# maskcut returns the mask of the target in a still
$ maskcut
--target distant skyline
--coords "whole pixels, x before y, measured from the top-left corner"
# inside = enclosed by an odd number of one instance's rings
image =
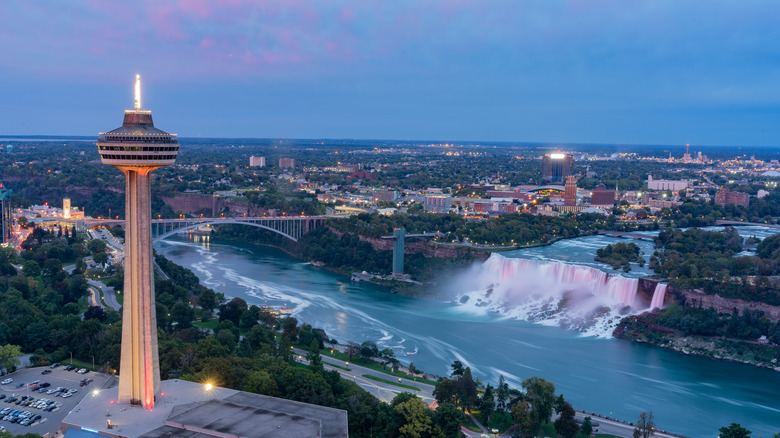
[[[563,1],[356,1],[327,2],[290,0],[276,2],[231,0],[44,1],[1,3],[0,135],[95,135],[120,125],[123,110],[133,107],[133,76],[141,73],[144,86],[143,107],[153,111],[157,127],[186,137],[327,138],[573,143],[780,146],[780,29],[776,24],[780,3],[773,1],[713,1],[661,0],[628,2],[619,0]]]

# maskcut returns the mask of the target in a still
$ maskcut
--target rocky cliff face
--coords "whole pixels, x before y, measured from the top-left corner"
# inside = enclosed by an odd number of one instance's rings
[[[669,287],[667,291],[667,300],[671,299],[679,304],[689,307],[705,308],[713,308],[720,313],[732,313],[735,309],[741,313],[745,310],[755,310],[762,311],[767,318],[774,322],[780,321],[780,306],[773,306],[768,304],[748,301],[737,299],[725,298],[718,295],[708,295],[702,292],[691,290],[685,290]]]

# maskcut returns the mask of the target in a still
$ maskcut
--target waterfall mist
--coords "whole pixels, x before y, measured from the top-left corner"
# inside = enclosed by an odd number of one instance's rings
[[[527,320],[547,325],[555,325],[581,332],[586,335],[609,337],[623,316],[638,313],[653,307],[662,307],[666,285],[658,284],[652,303],[643,302],[637,297],[638,279],[608,274],[595,268],[558,262],[542,262],[526,259],[504,257],[494,253],[490,258],[457,280],[458,290],[456,301],[464,311],[479,313],[493,311],[509,317]]]

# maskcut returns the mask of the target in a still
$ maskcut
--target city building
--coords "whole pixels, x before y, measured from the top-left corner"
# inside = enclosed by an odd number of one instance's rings
[[[329,172],[346,173],[355,173],[361,169],[361,165],[348,165],[340,164],[336,166],[329,166],[323,167],[323,171]]]
[[[452,196],[445,194],[429,194],[424,196],[423,203],[423,207],[425,211],[442,213],[446,212],[450,210],[452,206]]]
[[[550,154],[545,154],[543,158],[543,178],[551,181],[552,182],[563,182],[566,177],[572,174],[573,164],[573,157],[571,154],[557,153],[552,153]]]
[[[288,400],[182,380],[166,380],[162,382],[162,397],[153,410],[130,409],[115,400],[115,380],[109,380],[108,384],[84,398],[62,421],[60,431],[65,438],[164,438],[255,437],[276,438],[299,437],[326,438],[348,438],[348,418],[347,411]]]
[[[604,184],[600,184],[591,191],[591,205],[598,206],[613,206],[615,202],[615,196],[616,192],[614,189],[610,189],[606,188]]]
[[[0,183],[0,243],[7,243],[11,238],[13,227],[13,220],[11,212],[11,199],[13,191],[4,187],[2,183]]]
[[[266,163],[265,157],[262,157],[250,156],[250,161],[249,166],[252,167],[264,167]]]
[[[62,216],[64,219],[68,219],[72,216],[70,216],[71,208],[71,202],[70,198],[64,198],[63,201],[63,209]]]
[[[372,203],[383,202],[394,202],[398,197],[398,193],[396,190],[384,189],[375,189],[371,191]]]
[[[690,181],[684,180],[654,180],[651,175],[648,175],[647,184],[649,190],[654,190],[658,191],[669,190],[675,192],[686,189],[691,185]]]
[[[739,192],[732,192],[725,188],[723,188],[716,193],[715,198],[715,204],[724,207],[728,204],[740,205],[748,209],[749,203],[749,196],[747,193]]]
[[[126,177],[125,199],[125,234],[124,292],[120,371],[118,401],[153,409],[156,398],[160,396],[160,374],[158,354],[151,230],[151,206],[150,173],[160,167],[174,164],[179,148],[176,134],[169,134],[154,127],[151,111],[141,110],[140,76],[135,77],[135,110],[125,110],[122,126],[109,132],[99,134],[97,146],[103,164],[116,166]]]
[[[564,194],[564,206],[573,206],[577,205],[577,189],[576,185],[577,181],[577,176],[567,176],[566,179]]]
[[[283,169],[287,168],[292,169],[295,167],[295,160],[290,158],[282,158],[280,159],[279,160],[279,166],[282,170]]]

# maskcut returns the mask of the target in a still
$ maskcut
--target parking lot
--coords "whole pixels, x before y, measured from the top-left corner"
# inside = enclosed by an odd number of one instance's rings
[[[11,378],[12,382],[0,386],[0,396],[5,396],[0,402],[0,410],[22,411],[17,417],[21,416],[33,419],[39,415],[41,416],[28,426],[1,419],[7,414],[0,414],[0,425],[13,434],[35,433],[43,436],[48,433],[51,437],[58,429],[63,419],[83,398],[94,390],[99,390],[105,386],[110,376],[105,374],[90,372],[83,374],[77,374],[76,370],[66,371],[64,365],[56,368],[40,367],[23,369],[7,375],[0,377],[0,381]],[[33,398],[29,406],[16,405],[24,397]],[[49,384],[43,392],[31,390],[35,387],[48,382]],[[87,386],[81,386],[82,379],[93,379]],[[48,394],[49,390],[55,391],[59,386],[64,389],[56,393]],[[7,403],[8,398],[17,398],[15,402]],[[35,381],[40,381],[34,387],[29,384]],[[71,395],[63,398],[70,390]],[[44,370],[52,371],[42,375]],[[41,399],[51,401],[41,403]]]

